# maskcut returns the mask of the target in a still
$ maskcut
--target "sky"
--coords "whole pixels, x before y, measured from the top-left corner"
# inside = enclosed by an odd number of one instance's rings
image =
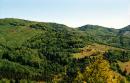
[[[77,27],[82,26],[88,24],[98,25],[113,28],[122,28],[130,24],[130,0],[0,0],[0,18],[17,18],[29,20],[45,22],[54,22],[67,25],[68,26],[73,27]]]

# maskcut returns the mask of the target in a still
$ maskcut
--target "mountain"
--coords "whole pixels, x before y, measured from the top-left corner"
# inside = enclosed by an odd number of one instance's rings
[[[122,48],[128,48],[129,50],[130,46],[130,40],[129,36],[130,38],[129,33],[129,26],[125,27],[126,28],[118,29],[108,28],[96,25],[87,25],[80,27],[77,29],[83,32],[81,33],[86,33],[84,34],[88,36],[89,35],[93,40],[94,41],[99,42],[97,43],[102,43],[108,45],[110,45]]]
[[[125,27],[120,30],[119,32],[122,36],[130,38],[130,25],[129,25]]]
[[[82,31],[86,31],[86,33],[88,33],[92,35],[105,35],[103,36],[107,35],[110,35],[115,36],[118,32],[118,30],[112,28],[108,28],[96,25],[87,25],[77,28]]]
[[[90,83],[88,82],[97,83],[117,83],[121,82],[126,83],[130,81],[130,64],[129,66],[130,60],[130,44],[129,31],[130,27],[128,26],[124,28],[120,29],[116,29],[104,27],[96,25],[87,25],[76,28],[72,28],[62,24],[53,23],[45,22],[38,22],[25,20],[21,19],[11,18],[6,18],[4,19],[0,19],[0,78],[0,82],[26,82],[61,83],[59,82],[70,83],[83,83],[81,82]]]

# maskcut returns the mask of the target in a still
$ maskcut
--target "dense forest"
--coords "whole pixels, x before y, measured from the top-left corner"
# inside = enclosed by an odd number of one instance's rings
[[[130,25],[127,26],[121,29],[117,29],[104,27],[96,25],[87,25],[75,28],[69,27],[65,25],[61,24],[53,23],[29,21],[28,20],[9,18],[0,19],[0,83],[38,83],[36,82],[45,83],[129,83],[130,81]]]

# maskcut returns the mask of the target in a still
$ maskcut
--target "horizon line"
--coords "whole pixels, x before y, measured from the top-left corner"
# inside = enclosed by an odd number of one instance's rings
[[[103,27],[106,28],[117,29],[121,29],[126,27],[130,25],[129,24],[125,26],[120,28],[114,27],[110,27],[96,24],[90,24],[88,23],[87,25],[87,23],[76,27],[68,25],[64,23],[62,23],[51,21],[47,21],[39,20],[27,19],[23,18],[19,18],[15,17],[17,18],[13,17],[2,17],[4,18],[0,18],[1,19],[16,19],[29,21],[36,22],[50,23],[54,23],[64,25],[71,28],[77,28],[88,25],[97,26]]]

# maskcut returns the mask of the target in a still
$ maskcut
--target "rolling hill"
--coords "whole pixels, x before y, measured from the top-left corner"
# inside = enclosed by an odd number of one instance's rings
[[[130,26],[127,26],[121,29],[117,29],[104,27],[96,25],[86,25],[76,28],[72,28],[62,24],[53,23],[45,22],[38,22],[25,20],[21,19],[11,18],[6,18],[4,19],[0,19],[0,82],[13,82],[11,83],[19,82],[23,83],[28,82],[59,83],[63,82],[66,83],[129,83],[130,81],[129,60],[130,62]]]

